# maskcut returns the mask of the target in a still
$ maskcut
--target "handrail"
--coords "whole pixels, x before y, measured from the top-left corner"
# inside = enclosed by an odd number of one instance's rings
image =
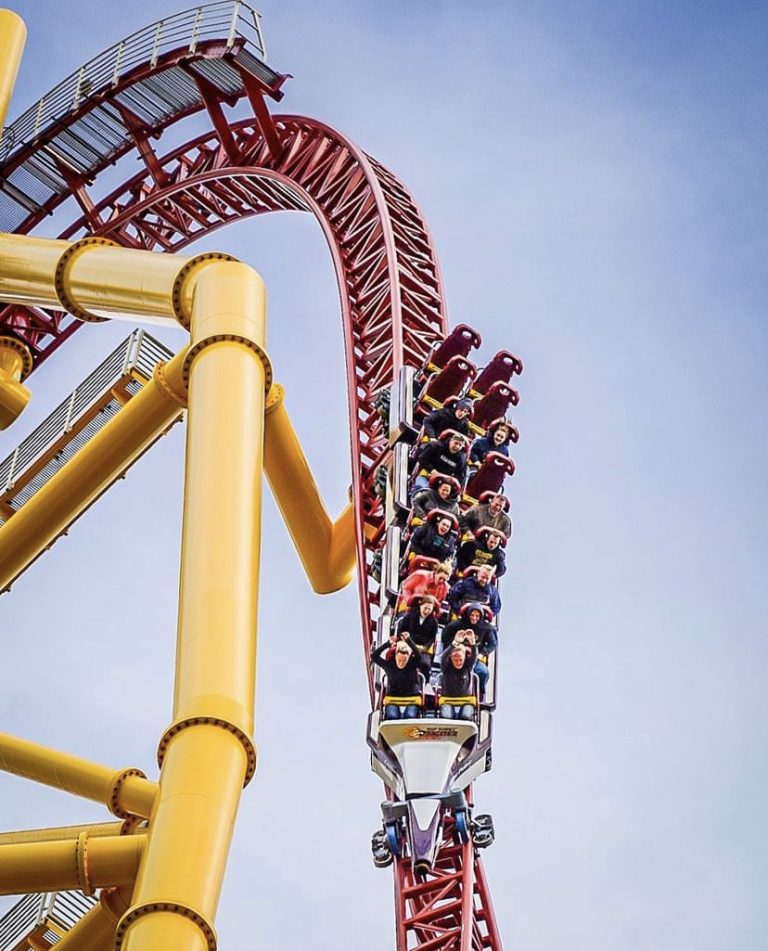
[[[238,36],[254,49],[261,60],[267,59],[260,19],[260,13],[241,0],[217,0],[168,17],[147,26],[120,41],[87,62],[36,102],[0,133],[0,162],[15,148],[35,140],[40,132],[76,109],[84,99],[105,88],[116,85],[120,77],[135,66],[149,62],[154,65],[161,54],[188,45],[191,53],[203,41],[220,38],[230,50]]]

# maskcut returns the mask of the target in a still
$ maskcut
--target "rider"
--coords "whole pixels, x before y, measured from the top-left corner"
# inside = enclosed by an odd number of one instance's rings
[[[417,475],[413,487],[414,491],[427,486],[431,475],[436,472],[451,476],[463,487],[466,478],[467,468],[467,438],[460,433],[453,430],[445,430],[440,435],[439,439],[424,444],[417,456]]]
[[[458,481],[450,476],[438,472],[429,477],[429,487],[414,493],[412,501],[411,524],[416,525],[422,523],[432,509],[438,508],[455,516],[459,516],[459,502],[461,487]]]
[[[371,652],[371,662],[384,670],[387,677],[387,693],[383,701],[383,720],[418,717],[421,704],[421,688],[419,673],[428,674],[431,658],[411,644],[409,635],[405,633],[401,635],[391,635],[389,639]],[[383,655],[394,646],[394,654],[386,659]]]
[[[477,653],[476,647],[468,643],[461,643],[453,647],[443,655],[441,662],[441,692],[439,702],[440,714],[441,718],[473,720],[476,700],[472,691],[472,673]]]
[[[442,407],[429,413],[424,420],[424,434],[435,440],[444,431],[450,429],[458,432],[465,436],[469,436],[469,420],[474,402],[469,398],[452,396],[446,398]]]
[[[466,510],[460,518],[460,525],[463,533],[473,533],[482,526],[487,526],[501,531],[508,539],[512,533],[512,523],[508,514],[509,508],[509,500],[500,492],[485,491],[480,495],[478,503]]]
[[[481,699],[484,695],[489,673],[486,659],[498,646],[497,628],[490,622],[492,616],[488,607],[477,602],[468,602],[461,607],[458,619],[445,625],[441,637],[443,652],[458,644],[465,643],[473,644],[477,647],[478,655],[474,668],[479,680]],[[472,638],[467,637],[470,633]]]
[[[440,609],[435,599],[430,595],[414,596],[410,599],[408,612],[399,620],[397,630],[398,634],[409,634],[410,642],[420,650],[430,654],[434,654],[435,642],[438,630],[438,625],[435,613]]]
[[[488,526],[482,526],[474,533],[474,538],[464,542],[459,548],[457,558],[457,572],[463,572],[471,565],[478,566],[486,564],[493,568],[495,577],[500,578],[506,571],[505,554],[502,547],[506,545],[507,539],[501,532]]]
[[[425,524],[418,526],[411,534],[409,544],[409,552],[413,555],[420,555],[426,557],[439,559],[444,562],[450,561],[454,557],[457,539],[458,519],[454,516],[439,509],[434,509],[428,514]]]
[[[421,570],[413,571],[402,583],[400,589],[400,599],[398,605],[398,613],[403,613],[407,610],[410,600],[413,596],[427,594],[432,595],[439,605],[445,600],[449,590],[448,580],[453,570],[451,563],[441,563],[432,570]]]
[[[501,606],[500,596],[498,590],[492,581],[493,571],[488,565],[482,565],[456,583],[450,590],[448,594],[448,600],[454,614],[458,614],[462,605],[468,602],[478,602],[483,605],[487,605],[494,616],[499,613]]]
[[[477,439],[473,442],[470,453],[470,465],[480,466],[489,452],[497,452],[508,458],[509,454],[509,444],[513,437],[514,428],[511,423],[503,418],[498,418],[489,424],[485,436]]]

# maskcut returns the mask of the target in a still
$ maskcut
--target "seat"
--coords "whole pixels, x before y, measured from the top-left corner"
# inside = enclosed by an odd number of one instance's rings
[[[510,404],[516,406],[519,402],[519,393],[502,380],[492,384],[485,395],[475,401],[472,412],[472,422],[484,430],[497,418],[504,417]]]
[[[490,452],[485,458],[481,466],[469,480],[465,492],[465,499],[468,495],[473,501],[478,499],[481,493],[488,491],[496,493],[500,490],[507,475],[513,475],[515,471],[515,464],[512,459],[496,452]]]
[[[480,346],[482,342],[480,334],[472,328],[463,324],[459,324],[451,330],[448,336],[434,347],[425,364],[427,372],[433,372],[443,368],[450,359],[458,355],[467,357],[471,350]]]
[[[490,362],[480,371],[473,384],[469,395],[473,398],[478,398],[486,394],[492,385],[497,382],[509,383],[513,375],[522,373],[523,365],[520,359],[507,351],[502,350],[497,352]]]
[[[438,559],[422,555],[414,555],[409,562],[407,568],[407,574],[409,575],[413,572],[419,570],[428,570],[433,571],[440,563]]]
[[[456,355],[446,362],[445,366],[433,373],[428,379],[421,396],[421,402],[426,404],[426,411],[439,407],[451,396],[459,396],[472,381],[476,374],[476,366],[462,355]]]

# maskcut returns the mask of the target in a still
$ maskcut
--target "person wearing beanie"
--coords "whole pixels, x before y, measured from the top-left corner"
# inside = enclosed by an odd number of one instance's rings
[[[424,434],[433,439],[438,438],[441,433],[448,429],[454,430],[465,436],[469,436],[469,420],[474,402],[468,398],[448,397],[442,408],[434,410],[427,415],[424,421]]]

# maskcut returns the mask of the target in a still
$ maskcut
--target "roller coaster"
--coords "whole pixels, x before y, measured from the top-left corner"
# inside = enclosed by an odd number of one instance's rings
[[[384,782],[385,797],[372,843],[374,864],[394,868],[397,951],[502,949],[480,851],[494,841],[492,818],[474,813],[473,782],[491,767],[492,718],[499,693],[497,580],[493,576],[509,534],[470,516],[503,496],[504,480],[515,471],[507,446],[519,436],[506,414],[519,398],[512,379],[523,371],[520,358],[501,350],[478,369],[473,353],[482,343],[479,332],[463,324],[449,331],[439,263],[426,223],[410,193],[391,172],[334,129],[309,117],[275,113],[287,76],[268,66],[260,16],[243,2],[205,4],[146,27],[89,61],[3,130],[0,151],[0,424],[5,429],[23,412],[30,394],[25,381],[85,323],[107,319],[158,320],[189,330],[190,344],[174,356],[142,328],[133,332],[0,465],[0,590],[6,591],[168,428],[186,418],[187,452],[174,719],[159,741],[157,782],[134,767],[117,770],[4,734],[0,735],[0,769],[104,803],[115,819],[96,825],[0,833],[0,894],[25,896],[0,920],[0,951],[34,951],[41,948],[216,949],[215,913],[240,791],[257,769],[253,738],[261,485],[264,470],[315,592],[331,593],[357,577],[365,668],[371,703],[366,732],[372,767]],[[328,517],[290,421],[264,345],[264,291],[257,273],[225,254],[179,255],[192,242],[232,222],[280,209],[313,213],[328,241],[339,288],[345,344],[352,474],[351,501],[334,522]],[[24,25],[9,11],[0,11],[0,128],[24,44]],[[408,643],[402,625],[437,589],[432,609],[444,633],[452,619],[461,637],[452,642]],[[162,154],[163,135],[192,114],[207,118],[210,130]],[[136,155],[140,170],[96,198],[101,177],[126,155]],[[392,691],[399,653],[418,671],[413,695]],[[485,647],[468,637],[467,607],[493,618]],[[33,230],[55,212],[67,223],[57,240],[34,237]],[[445,678],[453,654],[467,676],[463,693],[449,692]],[[462,569],[451,563],[444,589],[430,587],[459,544],[466,555]],[[422,519],[414,508],[414,480],[436,499]],[[244,103],[253,115],[233,121],[227,111]],[[430,421],[447,419],[446,431],[429,432]],[[225,505],[211,506],[212,486]],[[457,491],[438,495],[441,480]],[[474,595],[462,600],[462,581]]]

